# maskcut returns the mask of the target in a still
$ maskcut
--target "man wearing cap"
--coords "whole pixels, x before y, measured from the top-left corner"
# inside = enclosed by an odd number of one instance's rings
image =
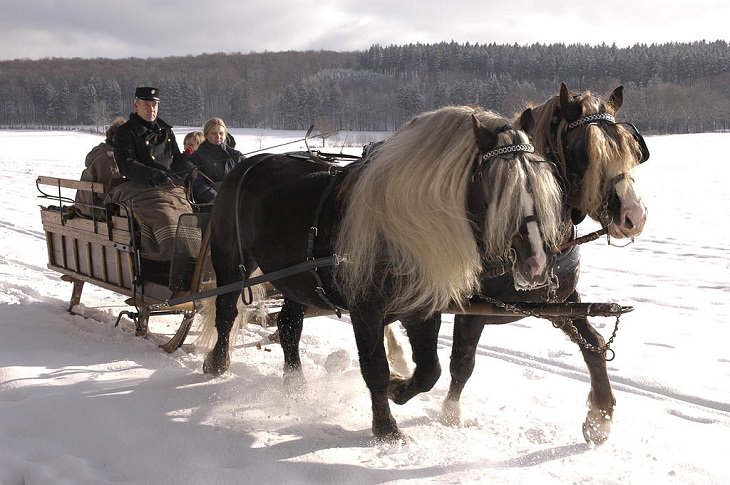
[[[158,268],[155,272],[162,274],[164,280],[165,266],[172,259],[174,238],[179,215],[192,212],[182,184],[184,177],[191,172],[193,167],[186,156],[180,152],[171,126],[157,116],[160,102],[159,89],[155,87],[137,87],[132,111],[128,120],[118,128],[114,153],[121,175],[127,180],[110,192],[107,202],[132,204],[136,218],[141,222],[142,236],[141,253],[143,260],[143,268]]]
[[[161,185],[169,181],[179,184],[191,168],[190,163],[180,152],[171,126],[163,120],[157,117],[160,99],[158,87],[139,87],[135,89],[134,111],[126,123],[119,128],[115,152],[115,156],[121,173],[129,180],[151,186]]]

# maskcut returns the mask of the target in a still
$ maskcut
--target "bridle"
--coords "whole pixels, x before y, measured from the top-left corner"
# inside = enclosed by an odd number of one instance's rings
[[[585,169],[578,171],[569,171],[569,167],[574,167],[580,164],[568,159],[572,157],[566,137],[569,132],[582,127],[587,127],[593,124],[619,125],[626,129],[639,146],[640,152],[640,158],[638,164],[642,164],[649,159],[650,153],[643,137],[634,124],[627,122],[617,122],[614,116],[610,113],[602,112],[581,117],[569,123],[564,118],[556,127],[555,137],[557,145],[552,152],[559,162],[561,185],[569,202],[577,197],[576,192],[585,174]],[[628,172],[621,172],[606,183],[607,192],[615,191],[616,184],[626,179],[634,180]],[[608,207],[609,196],[605,196],[601,219],[602,226],[606,227],[611,223]],[[581,214],[579,216],[573,215],[573,223],[578,224],[585,215]],[[575,162],[569,164],[569,160]]]
[[[472,174],[472,182],[478,176],[481,181],[481,189],[485,211],[489,204],[490,192],[487,178],[483,174],[487,167],[497,159],[515,158],[521,153],[535,153],[535,147],[529,143],[512,143],[514,144],[500,147],[484,152],[479,153],[475,162],[475,168]],[[497,264],[484,264],[483,273],[485,277],[494,277],[503,275],[509,272],[516,258],[515,250],[511,249],[507,257],[500,257]],[[533,222],[537,223],[538,229],[542,235],[542,230],[539,218],[535,213],[524,217],[520,227],[526,227],[528,223]],[[528,193],[532,193],[532,184],[527,170],[525,157],[520,157],[519,161],[526,176],[526,189]],[[513,126],[506,125],[496,132],[497,134],[507,131],[514,131],[513,140],[518,140],[517,130]],[[534,160],[535,163],[550,163],[545,159]]]
[[[623,121],[618,123],[613,115],[604,112],[585,116],[574,121],[568,124],[566,132],[567,131],[589,124],[604,123],[623,126],[638,143],[642,156],[639,162],[641,164],[648,160],[650,156],[650,153],[643,137],[633,123]]]

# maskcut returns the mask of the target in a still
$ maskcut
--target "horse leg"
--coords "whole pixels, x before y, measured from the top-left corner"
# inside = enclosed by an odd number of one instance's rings
[[[304,306],[289,299],[285,299],[277,319],[277,326],[279,334],[279,339],[284,355],[284,367],[283,372],[285,383],[288,387],[298,383],[303,383],[303,375],[301,364],[299,348],[299,344],[303,327],[303,323],[305,308]]]
[[[227,371],[230,366],[229,341],[230,335],[235,319],[238,314],[236,304],[240,293],[234,292],[217,296],[215,304],[216,309],[215,322],[217,333],[217,339],[215,345],[207,355],[203,363],[203,372],[207,374],[220,375]]]
[[[605,344],[605,340],[588,321],[587,317],[579,317],[562,326],[562,330],[567,334],[572,341],[579,345],[589,373],[591,389],[589,393],[587,403],[588,409],[586,419],[582,427],[585,440],[590,443],[601,444],[607,440],[610,435],[613,412],[616,401],[611,389],[605,358],[605,352],[598,352],[580,343],[576,337],[576,333],[593,348],[600,348]],[[578,294],[574,292],[568,301],[580,301]]]
[[[376,439],[387,441],[401,441],[405,438],[398,429],[397,424],[391,413],[388,398],[389,379],[390,375],[383,341],[385,323],[381,314],[379,319],[372,310],[367,313],[360,308],[355,307],[350,309],[350,314],[358,350],[361,373],[371,395],[372,417],[372,432]]]
[[[441,314],[439,313],[424,320],[406,320],[402,321],[412,348],[413,359],[416,366],[412,376],[408,378],[392,378],[389,387],[389,397],[397,404],[403,404],[418,394],[429,390],[434,386],[441,374],[441,369],[437,353],[438,335],[441,323]]]
[[[461,413],[460,398],[463,390],[474,369],[477,346],[486,320],[483,316],[473,315],[456,315],[453,327],[453,339],[450,366],[451,381],[447,395],[442,407],[441,421],[445,424],[457,426],[461,423]]]

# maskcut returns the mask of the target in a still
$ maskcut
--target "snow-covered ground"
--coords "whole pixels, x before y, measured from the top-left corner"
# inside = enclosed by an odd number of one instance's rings
[[[584,301],[613,301],[637,308],[622,318],[608,370],[617,400],[612,433],[607,443],[595,448],[585,445],[581,432],[588,389],[587,374],[577,347],[547,322],[533,318],[484,330],[478,353],[476,370],[463,395],[464,427],[446,427],[437,420],[447,387],[452,317],[444,317],[440,354],[444,373],[432,391],[392,409],[401,428],[411,439],[407,445],[374,444],[371,439],[369,397],[359,372],[353,335],[346,318],[320,317],[306,320],[301,348],[309,392],[290,398],[281,387],[282,352],[265,338],[274,330],[250,325],[236,343],[230,372],[217,379],[201,374],[202,354],[180,350],[168,356],[155,345],[170,336],[179,320],[171,317],[152,318],[150,340],[136,338],[129,319],[113,327],[124,298],[91,285],[84,289],[82,310],[87,318],[65,312],[72,288],[46,267],[46,252],[34,182],[37,175],[79,178],[86,153],[102,140],[100,136],[67,132],[0,131],[0,360],[0,485],[82,484],[368,484],[372,483],[627,484],[730,484],[726,445],[730,435],[730,258],[728,220],[730,167],[726,155],[730,133],[648,137],[651,159],[636,171],[650,215],[643,235],[627,248],[608,247],[603,239],[583,247],[581,286]],[[238,149],[245,152],[303,137],[303,132],[273,133],[234,129]],[[593,319],[606,338],[613,329],[613,319]],[[303,149],[301,141],[277,151]],[[596,227],[584,222],[579,232],[588,233]]]

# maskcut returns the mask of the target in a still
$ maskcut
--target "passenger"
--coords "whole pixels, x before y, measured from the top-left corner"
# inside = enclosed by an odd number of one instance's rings
[[[121,176],[116,162],[114,158],[114,146],[117,130],[126,120],[122,117],[117,117],[106,131],[105,141],[94,147],[87,155],[85,161],[85,168],[80,176],[80,181],[98,182],[103,183],[105,193],[111,189],[112,181],[116,180],[121,181]],[[104,210],[104,196],[84,190],[78,190],[75,197],[75,213],[82,216],[99,220],[104,220],[106,214]]]
[[[203,132],[198,131],[189,132],[185,137],[183,145],[184,145],[183,153],[189,156],[197,150],[199,146],[205,139]]]
[[[128,120],[118,128],[114,154],[121,173],[127,181],[112,190],[106,201],[132,203],[135,217],[140,224],[142,233],[141,252],[143,267],[156,268],[163,274],[166,262],[168,268],[173,255],[173,246],[179,215],[192,212],[183,184],[183,178],[193,170],[188,158],[180,152],[171,126],[157,116],[159,107],[159,89],[152,87],[138,87],[135,92],[133,111]]]
[[[225,176],[239,163],[246,157],[232,147],[236,143],[228,132],[225,122],[220,118],[215,117],[210,119],[205,123],[203,131],[205,139],[191,156],[190,160],[198,169],[198,173],[193,184],[193,196],[196,203],[208,203],[213,201],[217,194],[217,188]]]

